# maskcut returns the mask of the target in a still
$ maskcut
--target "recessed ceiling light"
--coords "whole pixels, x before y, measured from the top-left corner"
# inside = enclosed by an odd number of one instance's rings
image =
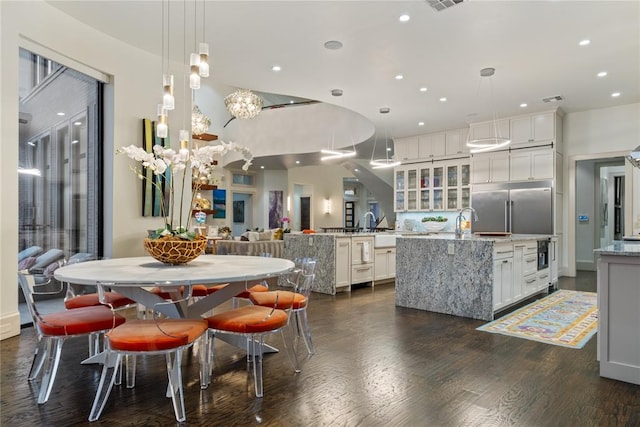
[[[79,126],[83,124],[81,123],[83,122],[77,121],[73,123],[75,126]]]
[[[447,100],[447,98],[446,97],[442,97],[438,100],[441,102],[446,102]]]
[[[29,144],[27,145],[34,147],[36,146],[36,143],[32,141],[30,141],[26,143]]]
[[[424,126],[425,123],[423,122],[418,122],[418,126]]]
[[[395,79],[398,80],[402,80],[404,78],[403,75],[399,74],[395,76]]]
[[[606,71],[602,71],[598,73],[597,72],[597,77],[601,77],[599,78],[607,76],[607,72]]]
[[[387,147],[386,150],[386,151],[390,152],[391,151],[391,147]]]
[[[80,141],[78,140],[72,140],[71,142],[72,144],[76,144]]]
[[[272,71],[279,72],[277,71],[281,71],[281,67],[279,65],[276,65],[272,66]]]
[[[618,97],[622,94],[619,92],[613,92],[611,95],[611,97]]]
[[[419,90],[422,92],[426,92],[428,90],[427,87],[421,87]]]
[[[359,172],[359,169],[355,168],[354,170],[355,172]]]
[[[399,17],[399,21],[404,22],[406,22],[410,20],[410,16],[408,14],[404,14]]]
[[[521,103],[520,106],[522,108],[524,108],[528,106],[528,104],[526,103]]]
[[[339,41],[335,40],[331,40],[326,42],[325,41],[324,46],[325,48],[331,50],[337,50],[342,48],[343,46],[343,44]]]
[[[66,114],[63,112],[58,112],[57,115],[59,116],[63,116]]]
[[[298,160],[295,161],[296,164],[300,164],[300,161]]]
[[[294,100],[290,100],[289,103],[290,104],[294,104]]]
[[[262,165],[262,166],[259,167],[262,169],[266,168]]]
[[[579,43],[580,46],[586,46],[590,44],[591,42],[590,40],[586,39],[582,40]]]

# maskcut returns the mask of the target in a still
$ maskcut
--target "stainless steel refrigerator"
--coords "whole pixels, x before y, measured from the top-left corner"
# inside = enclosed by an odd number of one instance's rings
[[[500,185],[490,184],[475,187],[472,193],[471,205],[476,211],[479,220],[472,223],[472,232],[508,232],[516,234],[553,234],[553,215],[552,204],[553,189],[549,181],[516,184],[512,183]]]

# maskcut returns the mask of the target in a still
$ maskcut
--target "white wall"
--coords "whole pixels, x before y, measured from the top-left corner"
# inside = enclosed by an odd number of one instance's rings
[[[295,184],[304,185],[311,185],[313,189],[312,200],[311,226],[318,231],[321,227],[342,227],[343,223],[344,208],[343,203],[343,177],[353,177],[353,175],[343,167],[338,165],[322,165],[320,166],[308,166],[289,169],[288,177],[289,187],[289,192],[293,195],[293,189]],[[332,206],[331,214],[324,214],[324,201],[327,197],[330,201]]]
[[[563,200],[563,210],[566,214],[563,223],[563,227],[566,231],[563,235],[560,274],[575,275],[575,270],[573,266],[577,258],[576,238],[577,208],[575,204],[577,171],[575,167],[576,161],[583,160],[623,156],[637,146],[640,140],[640,103],[615,107],[578,112],[565,115],[563,120],[564,162],[563,169],[565,173],[563,194],[570,195]],[[637,191],[632,194],[630,190],[627,194],[636,196],[626,200],[630,211],[640,197],[636,195]],[[633,182],[633,178],[627,173],[626,183]]]

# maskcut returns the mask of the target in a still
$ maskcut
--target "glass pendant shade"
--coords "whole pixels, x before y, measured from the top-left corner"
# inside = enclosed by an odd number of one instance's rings
[[[157,108],[158,122],[156,126],[156,136],[160,138],[166,138],[168,135],[168,129],[166,111],[163,104],[158,104]]]
[[[200,55],[193,52],[190,56],[190,71],[191,71],[189,80],[191,89],[200,89],[200,78],[199,69],[200,59]]]
[[[175,109],[175,99],[173,94],[174,80],[174,75],[163,75],[163,106],[165,110],[171,110]]]
[[[179,133],[179,138],[181,147],[179,151],[180,158],[184,161],[186,161],[189,155],[188,142],[189,144],[189,134],[187,130],[180,130]]]
[[[209,66],[208,62],[209,50],[209,45],[206,43],[199,43],[199,75],[202,77],[209,77]]]

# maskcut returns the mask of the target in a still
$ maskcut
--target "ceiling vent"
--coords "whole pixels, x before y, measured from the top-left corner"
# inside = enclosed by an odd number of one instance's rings
[[[454,6],[463,2],[465,0],[426,0],[429,5],[437,11],[442,11],[446,9]]]
[[[562,96],[558,95],[557,96],[547,97],[548,98],[543,98],[542,101],[546,103],[554,102],[558,102],[564,100],[564,99]]]

